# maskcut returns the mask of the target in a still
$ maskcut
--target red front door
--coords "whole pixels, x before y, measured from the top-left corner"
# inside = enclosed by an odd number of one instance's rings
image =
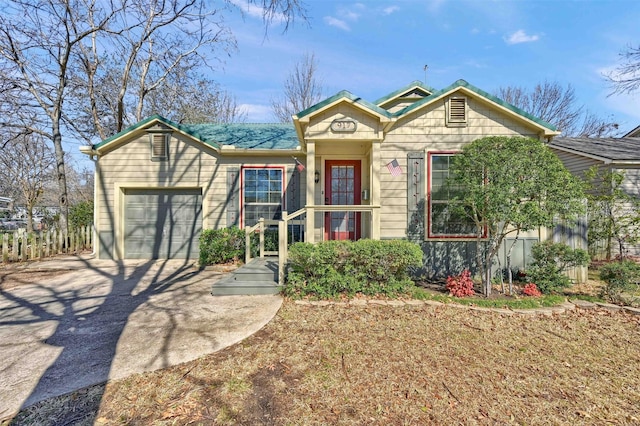
[[[325,164],[325,204],[330,205],[361,205],[361,162],[358,160],[328,160]],[[360,219],[361,213],[351,212],[327,212],[325,215],[325,240],[356,240],[360,238]]]

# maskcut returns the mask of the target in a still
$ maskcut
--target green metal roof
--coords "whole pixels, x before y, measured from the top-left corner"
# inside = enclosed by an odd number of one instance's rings
[[[237,123],[229,124],[186,124],[181,126],[191,134],[197,134],[199,139],[206,143],[215,143],[225,146],[233,146],[240,149],[268,149],[283,150],[296,149],[299,145],[298,137],[293,124],[283,124],[279,123],[269,124]]]
[[[263,149],[286,150],[298,148],[299,144],[298,138],[293,124],[282,124],[278,123],[270,124],[237,123],[225,124],[181,124],[173,122],[159,115],[153,115],[133,125],[93,146],[94,150],[104,146],[128,133],[144,127],[153,121],[157,121],[179,130],[208,145],[218,149],[224,146],[233,146],[240,149]]]
[[[428,94],[434,93],[437,90],[424,84],[420,81],[416,80],[411,83],[410,84],[374,101],[374,104],[380,105],[386,102],[407,92],[416,87],[417,87],[423,90]]]
[[[299,118],[309,115],[341,99],[347,99],[368,109],[384,117],[391,118],[392,116],[388,111],[374,104],[354,95],[348,91],[344,90],[300,112],[295,115]]]
[[[398,111],[393,115],[400,116],[419,108],[424,105],[429,103],[447,93],[459,87],[463,87],[483,97],[488,99],[497,104],[542,126],[553,131],[557,131],[557,128],[549,123],[534,116],[521,109],[498,98],[480,89],[464,80],[460,79],[455,82],[451,85],[441,90],[434,92],[429,96],[401,110]]]

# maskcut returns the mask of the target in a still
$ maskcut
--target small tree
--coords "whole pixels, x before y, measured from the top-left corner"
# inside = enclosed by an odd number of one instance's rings
[[[535,283],[542,293],[548,294],[571,285],[571,281],[568,276],[562,274],[569,268],[580,266],[588,266],[590,260],[587,251],[580,249],[574,249],[563,243],[555,243],[551,241],[546,241],[535,244],[532,248],[532,256],[534,260],[532,266],[527,275],[528,279]]]
[[[611,260],[614,242],[618,245],[619,255],[624,258],[626,245],[640,242],[640,200],[624,191],[623,183],[625,178],[625,172],[594,166],[585,173],[586,183],[586,191],[588,202],[589,224],[589,232],[588,236],[589,244],[593,254],[596,245],[600,240],[606,243],[605,250],[606,259]]]
[[[560,216],[569,219],[584,210],[582,185],[569,173],[557,157],[546,146],[542,141],[530,138],[494,136],[479,139],[464,147],[461,153],[452,160],[450,183],[463,189],[456,191],[451,208],[459,214],[465,215],[475,226],[478,245],[476,261],[482,272],[484,295],[489,296],[491,292],[491,267],[501,245],[509,234],[513,233],[517,236],[521,232],[552,225],[555,217]],[[480,248],[486,243],[486,251]]]

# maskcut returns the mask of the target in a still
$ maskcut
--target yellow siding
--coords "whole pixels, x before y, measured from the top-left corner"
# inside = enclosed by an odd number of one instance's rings
[[[504,112],[492,109],[487,103],[480,102],[471,97],[467,97],[467,124],[463,127],[447,127],[445,123],[445,99],[439,101],[398,121],[387,134],[381,146],[381,163],[379,167],[381,186],[381,237],[386,238],[406,238],[407,214],[407,153],[412,152],[426,152],[433,151],[456,151],[475,140],[489,135],[538,137],[538,130],[532,127],[527,127]],[[396,158],[404,173],[398,177],[391,176],[385,166]]]
[[[167,161],[151,161],[148,135],[145,134],[124,144],[104,155],[98,161],[98,174],[96,207],[97,211],[96,226],[98,232],[115,232],[116,238],[122,223],[121,214],[122,206],[117,198],[122,196],[122,189],[129,187],[158,188],[201,188],[203,193],[203,228],[219,228],[227,226],[227,214],[226,203],[228,194],[227,177],[227,168],[232,167],[238,169],[243,165],[284,165],[290,168],[296,166],[292,157],[238,157],[230,158],[221,156],[211,149],[174,133],[169,142],[169,157]],[[306,186],[303,172],[300,187]],[[301,190],[301,204],[304,205],[304,194]]]
[[[312,140],[371,140],[381,138],[381,133],[379,127],[379,118],[364,113],[360,110],[355,108],[349,104],[344,103],[332,108],[313,117],[305,131],[305,139]],[[330,127],[332,122],[338,119],[351,119],[357,121],[357,130],[354,132],[331,132]]]

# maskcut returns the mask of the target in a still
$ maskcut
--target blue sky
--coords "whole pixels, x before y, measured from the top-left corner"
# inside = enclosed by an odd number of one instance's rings
[[[246,12],[243,20],[237,12],[227,16],[238,43],[238,49],[212,77],[231,93],[248,113],[248,122],[272,122],[270,100],[281,95],[283,81],[306,52],[315,54],[325,95],[330,96],[345,89],[371,102],[415,80],[425,81],[424,65],[428,65],[425,83],[439,90],[461,78],[492,94],[501,86],[531,87],[545,80],[573,85],[579,102],[598,115],[613,118],[625,133],[640,124],[640,92],[632,96],[607,96],[610,91],[602,75],[619,64],[619,54],[627,45],[640,45],[640,0],[547,0],[543,1],[463,0],[378,0],[362,1],[306,0],[311,25],[298,22],[284,34],[278,25],[272,26],[266,39],[259,11],[240,6]]]

